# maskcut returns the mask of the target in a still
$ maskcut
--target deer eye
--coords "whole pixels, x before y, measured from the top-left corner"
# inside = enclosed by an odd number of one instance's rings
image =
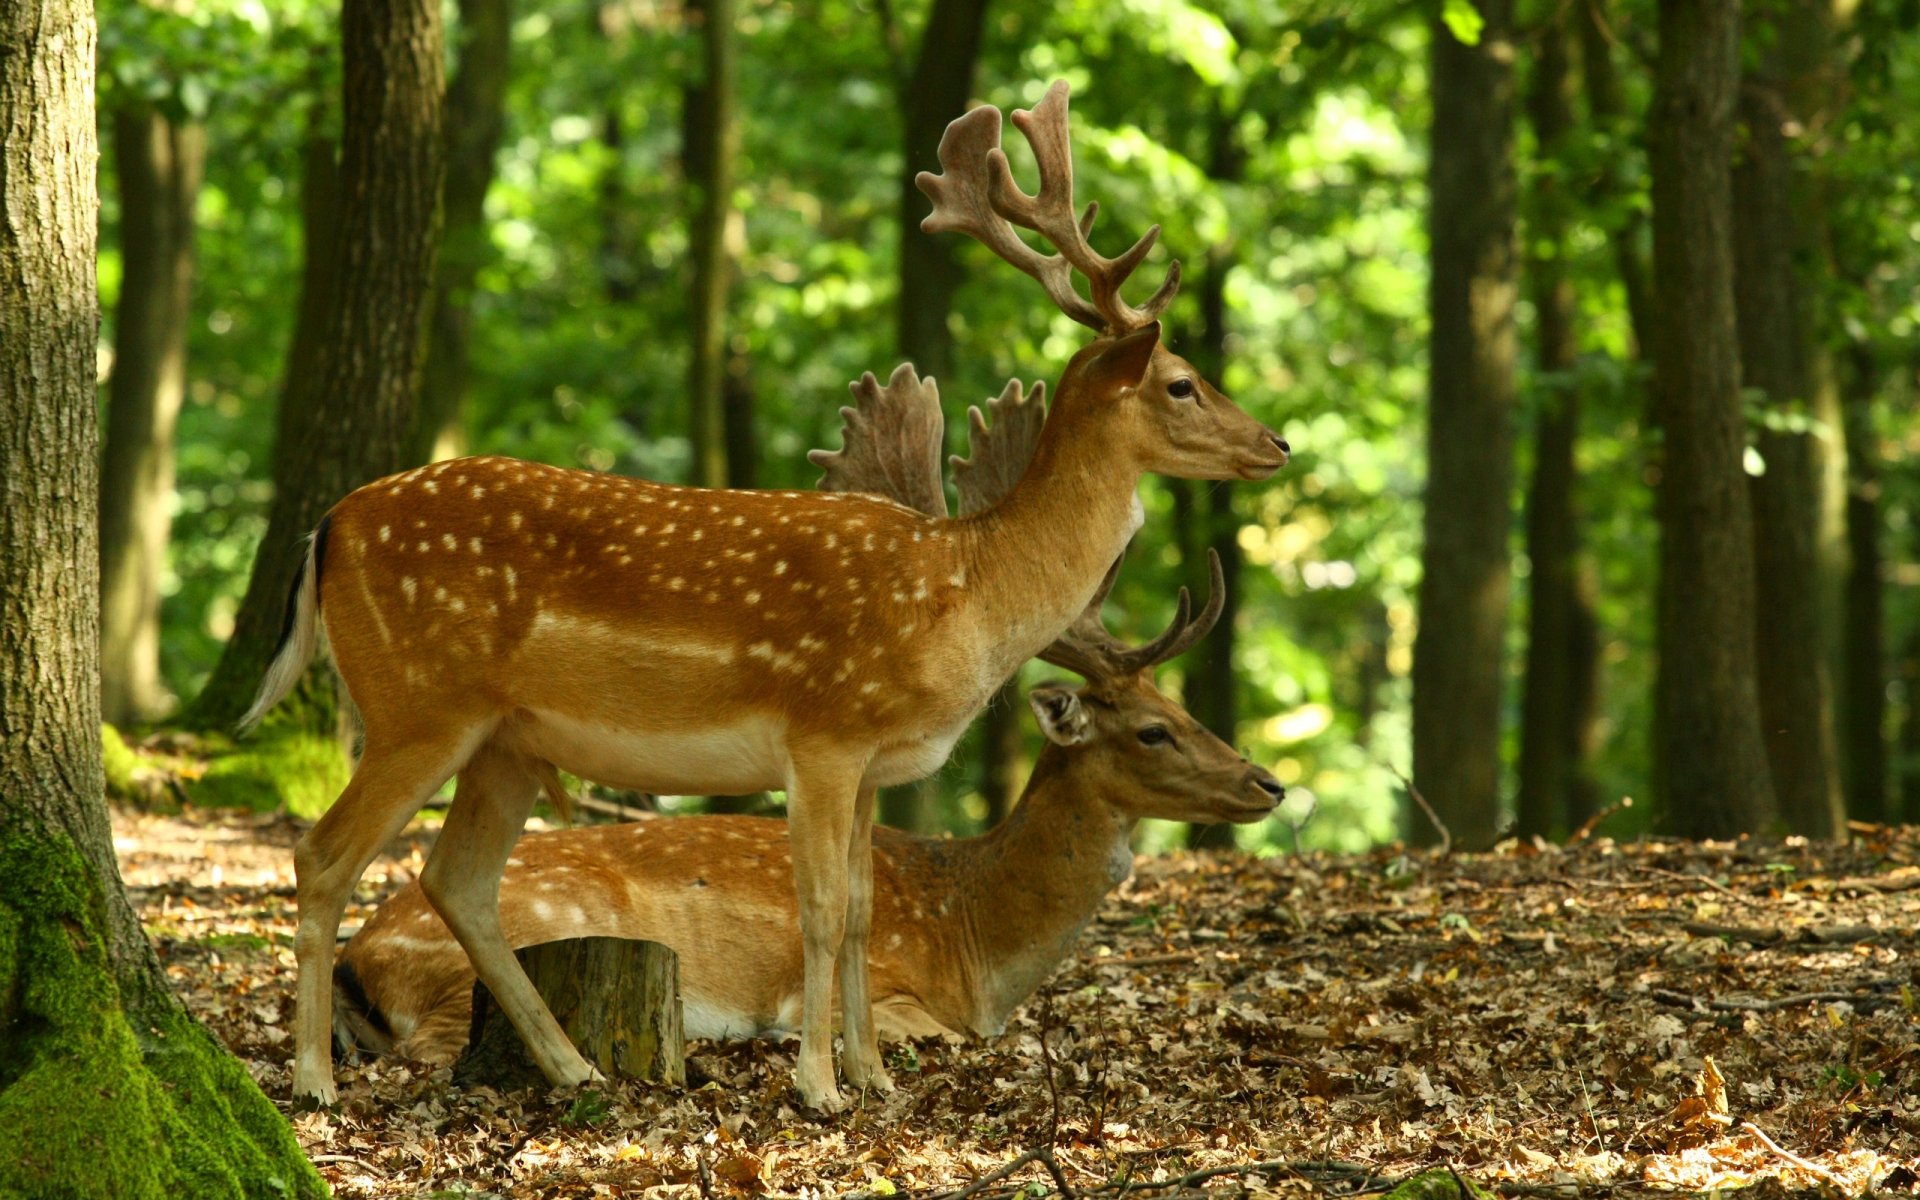
[[[1192,380],[1186,377],[1182,377],[1173,381],[1168,388],[1169,394],[1175,398],[1180,399],[1190,398],[1194,395],[1195,389]]]
[[[1137,735],[1140,742],[1149,746],[1166,744],[1172,741],[1171,733],[1162,725],[1150,725],[1140,730]]]

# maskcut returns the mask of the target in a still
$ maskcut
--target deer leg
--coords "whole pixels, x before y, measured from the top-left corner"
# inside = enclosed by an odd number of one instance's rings
[[[504,933],[498,908],[501,874],[542,786],[531,761],[491,745],[483,746],[458,776],[453,805],[421,875],[421,889],[466,952],[477,973],[511,1021],[538,1066],[554,1086],[572,1086],[597,1076],[567,1037],[521,967]]]
[[[806,765],[796,762],[788,796],[789,834],[803,941],[804,979],[801,1043],[795,1081],[804,1102],[822,1111],[835,1112],[845,1105],[835,1078],[832,1047],[835,967],[846,930],[848,891],[847,867],[855,796],[859,793],[862,767],[856,764]]]
[[[485,730],[470,727],[439,739],[398,741],[369,734],[365,750],[347,787],[319,822],[302,837],[295,850],[298,920],[295,944],[297,979],[293,1094],[296,1100],[330,1106],[336,1102],[331,1059],[333,966],[339,925],[348,899],[367,865],[470,754]]]
[[[888,1093],[893,1087],[880,1053],[869,988],[869,943],[872,921],[873,881],[871,848],[875,787],[861,786],[856,799],[848,848],[847,871],[848,891],[844,937],[836,959],[841,1003],[844,1071],[849,1085]]]

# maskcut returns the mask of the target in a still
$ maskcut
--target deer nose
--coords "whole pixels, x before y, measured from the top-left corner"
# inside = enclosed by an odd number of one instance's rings
[[[1266,431],[1266,437],[1280,452],[1284,457],[1290,457],[1290,445],[1284,438],[1271,431]]]
[[[1255,767],[1252,774],[1252,784],[1264,793],[1276,804],[1285,799],[1286,793],[1285,787],[1279,781],[1263,768]]]

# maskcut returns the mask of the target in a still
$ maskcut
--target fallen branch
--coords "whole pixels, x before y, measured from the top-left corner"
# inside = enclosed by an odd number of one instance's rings
[[[1758,946],[1782,944],[1829,945],[1852,945],[1894,937],[1894,931],[1872,926],[1842,926],[1802,929],[1791,934],[1776,928],[1732,926],[1701,922],[1687,921],[1680,924],[1683,930],[1697,937],[1715,937],[1748,942]]]
[[[1569,836],[1564,845],[1569,848],[1579,845],[1589,838],[1597,830],[1598,826],[1620,811],[1631,808],[1634,802],[1630,796],[1623,796],[1620,800],[1600,810],[1591,816],[1584,822]]]
[[[1703,884],[1729,896],[1739,895],[1732,889],[1709,876],[1684,873],[1644,864],[1632,864],[1631,869],[1640,872],[1659,876],[1689,883]]]
[[[1802,1007],[1814,1003],[1847,1003],[1862,1011],[1870,1011],[1898,1003],[1897,997],[1873,992],[1848,992],[1832,991],[1801,993],[1767,1000],[1725,999],[1707,999],[1667,989],[1652,989],[1649,994],[1656,1001],[1684,1008],[1731,1012],[1747,1012],[1762,1013]]]
[[[1792,1165],[1816,1175],[1845,1193],[1849,1190],[1847,1183],[1827,1169],[1785,1149],[1772,1140],[1767,1134],[1751,1121],[1742,1121],[1740,1128],[1752,1134],[1770,1151]]]
[[[1413,782],[1396,767],[1388,766],[1404,786],[1408,793],[1438,833],[1441,840],[1437,850],[1437,857],[1446,858],[1451,852],[1453,839],[1449,829]]]

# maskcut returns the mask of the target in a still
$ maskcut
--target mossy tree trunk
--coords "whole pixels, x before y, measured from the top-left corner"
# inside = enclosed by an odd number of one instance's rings
[[[99,716],[98,430],[95,397],[95,344],[99,313],[95,276],[94,17],[87,0],[20,0],[0,18],[0,206],[0,426],[0,731],[0,974],[0,1195],[117,1198],[323,1196],[324,1186],[300,1153],[291,1130],[239,1063],[190,1018],[174,997],[119,878],[104,799]]]
[[[1739,5],[1737,0],[1662,0],[1659,6],[1660,48],[1651,118],[1654,252],[1658,287],[1656,382],[1664,455],[1658,502],[1661,538],[1657,641],[1655,761],[1667,826],[1683,836],[1716,837],[1765,830],[1775,815],[1774,793],[1762,736],[1755,661],[1752,517],[1743,459],[1745,444],[1733,286],[1730,173],[1739,71]]]
[[[103,717],[118,726],[161,715],[171,702],[160,675],[160,587],[171,523],[175,428],[186,385],[186,342],[192,290],[194,216],[205,157],[204,131],[198,124],[175,121],[145,104],[131,104],[114,114],[112,125],[120,208],[121,292],[116,312],[113,371],[109,383],[100,509]]]
[[[1426,488],[1418,626],[1413,663],[1413,777],[1463,848],[1489,845],[1499,826],[1501,802],[1501,710],[1509,577],[1515,350],[1515,194],[1511,150],[1513,52],[1510,0],[1489,0],[1479,6],[1486,20],[1476,45],[1463,44],[1437,16],[1431,24],[1433,113],[1428,224],[1431,240],[1429,470]],[[1409,835],[1423,843],[1438,839],[1428,823],[1413,817]]]
[[[443,169],[441,9],[434,0],[346,0],[342,10],[343,106],[337,235],[332,246],[339,268],[314,356],[310,412],[294,439],[283,434],[268,525],[228,644],[192,712],[201,725],[229,725],[246,709],[277,646],[290,584],[304,553],[304,540],[327,510],[351,490],[410,464],[424,320],[434,275]]]

